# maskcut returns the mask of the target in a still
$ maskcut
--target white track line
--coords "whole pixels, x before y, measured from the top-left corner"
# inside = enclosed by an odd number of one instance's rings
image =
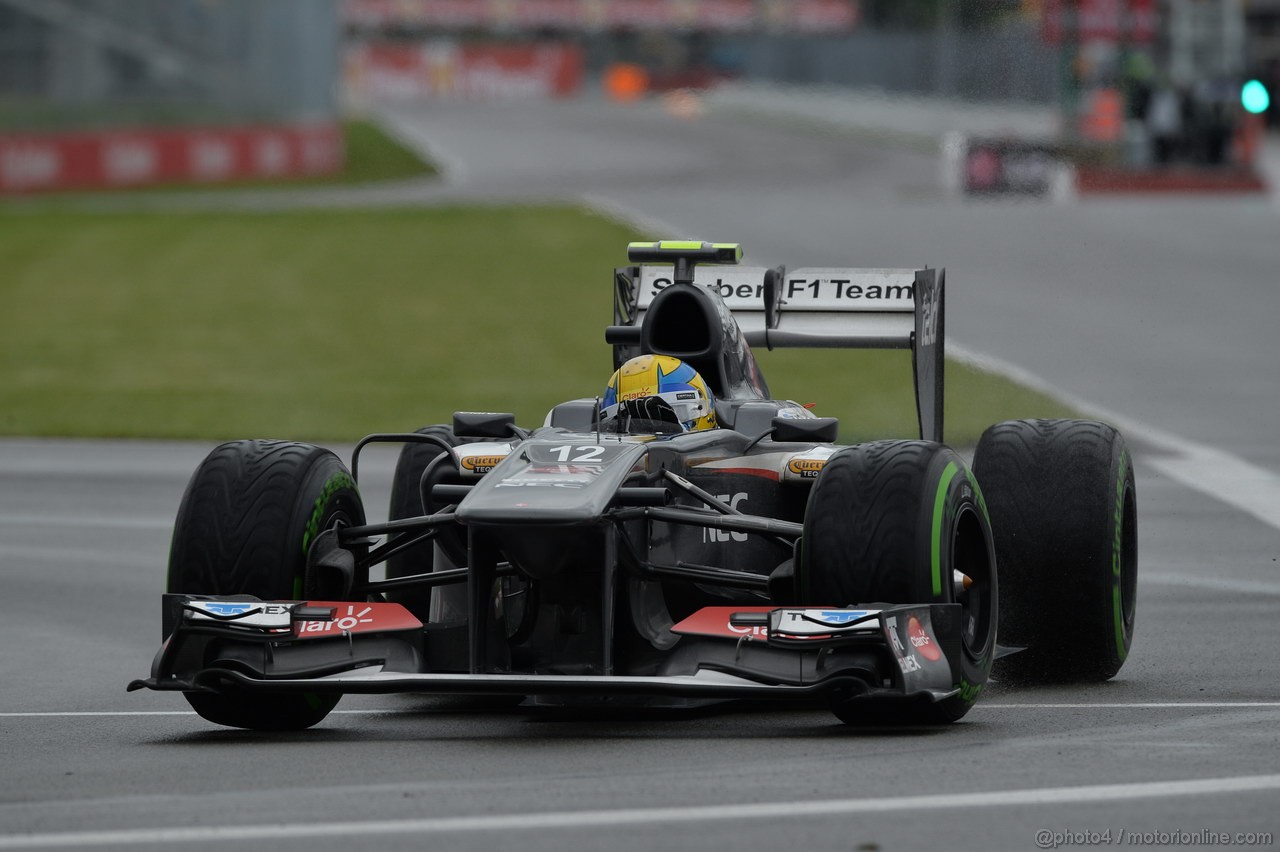
[[[581,203],[604,216],[640,232],[646,237],[652,239],[671,239],[676,234],[686,234],[690,232],[663,219],[651,216],[622,203],[595,194],[585,194],[580,197]],[[694,239],[694,237],[682,237],[682,239]]]
[[[1235,709],[1280,708],[1280,701],[1169,701],[1081,703],[1077,702],[1010,703],[977,703],[974,712],[990,709],[1186,709]],[[194,711],[32,711],[0,712],[0,718],[121,717],[195,717]],[[331,715],[419,715],[424,711],[408,709],[373,708],[367,709],[334,710]]]
[[[184,711],[34,711],[0,712],[0,718],[87,717],[171,716],[196,716],[195,712],[191,710]],[[417,711],[398,709],[352,709],[331,711],[331,715],[397,715],[417,713]]]
[[[400,143],[423,154],[426,160],[437,168],[443,183],[452,186],[462,186],[470,180],[470,172],[465,160],[441,145],[433,135],[420,133],[416,125],[411,124],[411,120],[397,114],[392,110],[380,110],[376,117],[379,126]]]
[[[955,794],[932,794],[897,797],[753,803],[704,806],[508,814],[390,820],[167,828],[163,827],[93,831],[0,835],[0,849],[234,842],[243,841],[261,844],[272,841],[355,836],[367,841],[370,836],[387,835],[574,830],[632,825],[664,825],[698,822],[795,819],[898,812],[923,813],[943,809],[1048,806],[1076,803],[1111,803],[1133,800],[1215,795],[1245,794],[1280,790],[1280,774],[1238,777]]]
[[[90,527],[112,529],[139,530],[173,530],[173,518],[158,518],[152,519],[136,517],[79,516],[70,521],[66,518],[47,515],[5,514],[0,516],[0,525],[10,525],[26,527],[49,527],[64,528],[72,526],[76,528]]]
[[[1280,709],[1280,701],[1247,701],[1215,702],[1205,701],[1201,702],[1127,702],[1091,703],[980,703],[975,706],[975,710],[997,709],[1032,709],[1036,710],[1051,709],[1244,709],[1273,708]]]
[[[1225,579],[1209,576],[1140,572],[1140,578],[1143,585],[1151,584],[1198,588],[1247,595],[1280,595],[1280,583],[1271,583],[1259,581]]]

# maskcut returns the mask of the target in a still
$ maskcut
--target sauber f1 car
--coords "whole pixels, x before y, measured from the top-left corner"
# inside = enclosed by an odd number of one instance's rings
[[[344,693],[410,693],[506,696],[542,704],[595,700],[670,705],[743,698],[826,704],[846,723],[934,724],[957,720],[969,710],[992,674],[1007,681],[1085,681],[1112,678],[1125,660],[1133,634],[1137,560],[1134,476],[1124,441],[1113,428],[1094,421],[1033,420],[998,423],[983,434],[971,465],[943,443],[944,270],[749,268],[734,244],[632,243],[627,266],[614,271],[614,323],[604,331],[616,371],[603,396],[557,404],[540,428],[521,429],[510,414],[458,412],[450,424],[364,438],[346,468],[329,450],[290,441],[237,441],[216,447],[192,476],[177,516],[163,606],[163,644],[140,688],[181,692],[201,716],[218,724],[259,729],[302,729],[321,721]],[[911,350],[920,438],[838,446],[836,421],[772,396],[750,347],[896,347]],[[388,523],[367,524],[358,489],[359,452],[377,442],[401,442]]]

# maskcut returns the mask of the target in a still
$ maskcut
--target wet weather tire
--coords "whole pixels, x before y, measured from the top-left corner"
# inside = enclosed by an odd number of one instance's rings
[[[264,600],[300,599],[308,547],[321,532],[338,524],[363,525],[364,512],[356,486],[346,468],[332,452],[302,443],[253,440],[230,442],[215,448],[197,468],[187,487],[179,509],[171,547],[167,583],[169,593],[212,595],[248,595]],[[337,703],[339,695],[296,694],[258,695],[243,691],[184,693],[195,710],[203,717],[218,724],[262,730],[301,730],[319,723]]]
[[[1117,674],[1128,654],[1134,631],[1137,573],[1136,490],[1130,456],[1122,436],[1106,423],[1077,420],[1025,420],[1000,423],[986,430],[976,450],[974,468],[989,506],[1001,573],[1000,634],[1002,644],[1028,649],[999,660],[996,677],[1011,682],[1036,683],[1105,681]]]
[[[969,710],[991,671],[995,645],[997,588],[994,554],[988,520],[972,478],[960,457],[943,445],[921,441],[883,441],[850,447],[832,456],[819,475],[807,502],[799,574],[802,602],[819,605],[963,603],[965,620],[959,693],[940,702],[871,702],[837,696],[832,707],[842,720],[851,723],[938,724],[957,720]],[[972,578],[973,584],[957,598],[952,572],[959,571]]]

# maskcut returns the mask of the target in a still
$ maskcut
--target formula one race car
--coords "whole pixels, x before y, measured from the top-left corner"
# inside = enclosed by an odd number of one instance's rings
[[[260,729],[303,729],[321,721],[344,693],[420,693],[506,696],[542,704],[589,700],[675,705],[739,698],[828,703],[846,723],[942,724],[963,717],[991,676],[1024,681],[1103,680],[1119,671],[1132,639],[1136,585],[1135,479],[1124,441],[1113,428],[1091,421],[1016,421],[994,425],[981,437],[972,468],[942,441],[945,272],[939,270],[744,268],[738,245],[661,241],[629,246],[630,266],[615,270],[615,324],[606,330],[616,370],[602,398],[579,398],[555,406],[539,429],[519,429],[512,414],[459,412],[450,425],[362,439],[348,469],[328,450],[293,442],[239,441],[216,447],[192,476],[178,513],[163,604],[164,643],[147,678],[129,687],[181,691],[201,716],[219,724]],[[890,347],[911,349],[921,438],[837,446],[837,422],[770,395],[751,347]],[[389,523],[367,524],[357,485],[359,452],[372,442],[401,442]]]

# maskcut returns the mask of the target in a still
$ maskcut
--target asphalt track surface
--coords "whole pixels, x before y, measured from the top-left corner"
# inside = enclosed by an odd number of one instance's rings
[[[1135,451],[1140,511],[1140,587],[1136,644],[1119,678],[1088,688],[991,689],[963,722],[944,729],[849,730],[824,712],[734,708],[660,714],[619,711],[462,711],[418,697],[353,697],[317,730],[281,737],[217,728],[192,715],[178,696],[123,692],[127,680],[145,673],[159,640],[159,602],[170,527],[185,482],[207,445],[5,440],[0,448],[0,849],[48,847],[355,849],[1032,849],[1040,832],[1111,833],[1114,845],[1139,845],[1121,832],[1280,833],[1280,532],[1269,496],[1280,493],[1280,357],[1273,326],[1280,313],[1280,211],[1269,200],[1088,202],[1061,206],[951,202],[933,191],[933,158],[803,126],[715,114],[687,122],[649,106],[630,110],[567,102],[548,106],[440,106],[391,116],[400,133],[428,147],[450,167],[447,183],[386,193],[393,203],[584,197],[667,235],[742,241],[751,261],[794,265],[948,266],[950,339],[1030,374],[1121,422]],[[383,453],[367,465],[364,489],[375,510],[386,501],[391,457]]]

